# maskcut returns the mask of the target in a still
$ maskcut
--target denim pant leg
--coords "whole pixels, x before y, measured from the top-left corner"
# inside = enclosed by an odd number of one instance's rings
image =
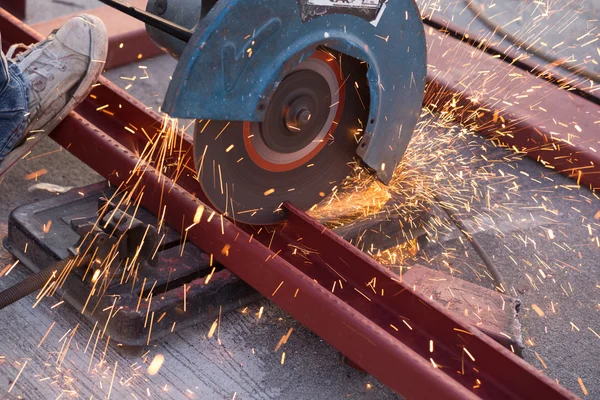
[[[16,65],[6,60],[5,56],[0,49],[0,161],[2,161],[18,143],[22,137],[23,132],[25,128],[28,110],[29,89],[20,71]]]

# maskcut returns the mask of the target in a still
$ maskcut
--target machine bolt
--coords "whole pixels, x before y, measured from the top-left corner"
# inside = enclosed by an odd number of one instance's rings
[[[298,112],[297,116],[297,120],[300,125],[304,125],[308,123],[310,120],[312,116],[312,115],[309,109],[303,108]]]
[[[159,15],[163,15],[167,10],[167,6],[168,6],[167,0],[157,0],[155,4],[155,14],[161,16]]]

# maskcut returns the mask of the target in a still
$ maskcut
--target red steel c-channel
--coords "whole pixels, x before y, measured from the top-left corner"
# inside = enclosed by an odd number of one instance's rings
[[[473,327],[464,325],[438,305],[419,295],[380,265],[293,206],[286,205],[289,219],[285,226],[273,232],[255,232],[249,227],[241,227],[217,216],[209,221],[210,208],[202,201],[202,194],[192,172],[181,174],[176,184],[152,168],[139,176],[143,189],[142,205],[159,216],[166,206],[165,222],[181,232],[183,218],[189,226],[199,206],[205,208],[203,220],[187,231],[187,238],[325,340],[366,371],[397,392],[410,399],[444,398],[449,399],[527,399],[531,398],[560,399],[576,397]],[[125,183],[138,162],[137,156],[147,141],[145,135],[131,133],[123,128],[130,124],[151,132],[160,125],[160,118],[104,78],[94,92],[96,99],[88,99],[54,131],[52,138],[116,186]],[[0,22],[5,40],[27,42],[39,41],[39,35],[1,9]],[[175,157],[190,155],[192,145],[187,137],[178,137],[181,150]],[[95,110],[105,103],[115,115],[109,117]],[[434,352],[430,353],[430,341],[434,342]],[[190,170],[194,163],[187,157]]]
[[[24,20],[26,12],[26,0],[0,0],[0,7],[11,13],[15,16]]]

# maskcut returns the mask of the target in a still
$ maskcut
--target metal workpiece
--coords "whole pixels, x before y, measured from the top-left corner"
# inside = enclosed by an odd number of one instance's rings
[[[370,258],[292,206],[286,204],[289,220],[285,229],[250,236],[257,231],[249,226],[247,231],[222,218],[203,219],[199,225],[188,230],[187,238],[261,293],[323,338],[352,360],[391,388],[409,398],[426,399],[435,396],[460,399],[471,398],[529,398],[540,394],[550,399],[575,397],[476,329],[457,320],[441,307],[415,293]],[[55,139],[117,186],[126,181],[137,160],[129,150],[80,118],[71,116],[54,135]],[[192,177],[182,176],[178,183],[164,180],[163,175],[149,168],[140,179],[145,189],[142,205],[156,212],[163,206],[174,211],[166,214],[165,222],[175,229],[180,229],[183,216],[193,216],[200,206],[210,216],[210,208],[188,192],[198,185]],[[311,257],[312,265],[307,265],[297,253],[307,248],[318,248],[320,252]],[[463,358],[471,368],[464,375],[456,373],[454,369],[435,367],[449,365],[460,369]],[[429,353],[429,340],[433,340],[440,352],[435,358]],[[183,153],[192,147],[187,138],[180,137]],[[341,279],[344,289],[331,291],[334,282]],[[467,349],[477,362],[472,365],[463,349]],[[108,167],[104,161],[107,157],[114,161]],[[86,139],[85,145],[80,139],[84,130]],[[169,193],[161,200],[159,193]],[[482,385],[478,387],[476,379],[480,379]],[[398,375],[398,369],[406,372]]]
[[[199,186],[194,172],[193,143],[181,134],[174,139],[178,144],[178,153],[166,158],[166,169],[156,170],[153,165],[141,162],[145,172],[135,176],[144,192],[140,205],[158,216],[165,206],[164,222],[182,234],[200,208],[205,216],[187,231],[187,239],[340,351],[357,365],[406,398],[415,399],[445,398],[450,399],[571,399],[575,396],[469,324],[456,318],[450,312],[418,292],[363,253],[292,205],[283,204],[288,220],[284,226],[265,228],[237,225],[216,212],[211,219],[212,210]],[[150,139],[143,135],[132,135],[122,128],[131,124],[150,132],[161,127],[160,117],[102,78],[93,98],[89,98],[52,133],[52,138],[108,180],[113,187],[129,187],[128,181],[139,162],[139,155]],[[181,106],[205,106],[200,99],[184,93],[186,85],[195,85],[197,79],[222,93],[224,75],[215,76],[220,58],[199,68],[212,59],[196,60],[187,46],[178,71],[179,86],[171,96],[181,95]],[[227,26],[236,30],[235,18],[257,12],[249,1],[224,1],[216,5],[199,27],[216,32],[220,23],[215,16],[231,20]],[[298,12],[286,7],[292,2],[264,1],[274,7],[261,10],[261,18],[271,17],[278,9],[296,30],[287,34],[298,37],[307,24],[316,24],[313,33],[326,25],[326,18],[312,18],[303,23]],[[0,9],[0,18],[4,40],[25,42],[40,40],[36,33]],[[121,104],[109,119],[95,110],[106,103]],[[328,47],[340,46],[366,56],[371,53],[335,39]],[[217,51],[227,43],[221,34],[205,38],[218,41],[206,51]],[[447,77],[454,77],[441,56],[432,60]],[[386,45],[398,45],[391,35],[389,40],[372,43],[373,50],[384,50]],[[251,62],[262,60],[263,71],[280,60],[270,65],[256,49]],[[364,19],[354,19],[356,25],[372,31],[377,28]],[[385,86],[385,91],[405,89],[403,93],[410,94],[410,79],[405,86]],[[467,51],[470,47],[451,38],[455,52]],[[385,79],[396,79],[412,72],[399,67],[398,74],[387,74]],[[236,92],[241,84],[251,89],[251,80],[239,79],[230,93]],[[332,24],[341,23],[349,14],[327,16]],[[244,99],[232,99],[244,106],[257,100],[248,98],[249,90]],[[391,24],[385,11],[379,22],[379,28]],[[237,61],[232,64],[245,77],[251,68],[241,68]],[[198,28],[192,40],[199,46],[202,33]],[[233,5],[221,14],[212,12],[224,5]],[[422,29],[417,17],[414,27],[417,38]],[[246,53],[243,40],[247,33],[235,38]],[[381,102],[381,97],[371,94],[371,104]],[[392,11],[399,2],[388,2],[387,9]],[[201,81],[211,75],[218,83]],[[496,130],[495,125],[487,124],[482,129]],[[321,43],[321,38],[312,38],[309,43]],[[265,50],[275,44],[267,40]],[[245,116],[254,113],[254,109],[243,112]],[[265,27],[267,33],[278,25]],[[251,73],[260,76],[260,68]],[[348,36],[359,41],[355,34]]]
[[[415,293],[370,258],[290,205],[285,205],[290,217],[286,229],[254,236],[252,241],[250,234],[226,220],[216,217],[188,230],[187,238],[223,264],[234,273],[319,335],[364,369],[393,389],[409,398],[424,399],[434,396],[457,399],[474,398],[530,398],[541,393],[546,398],[574,398],[571,394],[474,328],[457,320],[442,308]],[[71,152],[81,157],[87,147],[99,152],[96,156],[87,152],[85,157],[90,166],[110,177],[115,186],[126,180],[127,174],[118,177],[100,160],[108,156],[114,161],[112,167],[122,171],[133,169],[136,160],[126,155],[130,152],[99,131],[86,132],[87,146],[75,139],[76,133],[87,129],[85,121],[71,117],[55,137],[61,144],[71,143]],[[164,188],[169,194],[160,203],[160,196],[145,195],[141,204],[156,211],[161,205],[176,211],[166,214],[165,220],[171,227],[180,226],[183,215],[193,215],[200,206],[210,213],[208,206],[189,194],[184,186],[169,183],[165,188],[159,174],[149,170],[141,178],[147,194],[160,193]],[[306,248],[320,248],[320,252],[309,259],[314,262],[309,267],[297,253]],[[455,367],[460,370],[462,359],[471,367],[463,375],[455,373]],[[429,352],[429,340],[434,340],[439,351],[434,358]],[[339,280],[344,288],[331,292],[332,283]],[[474,357],[477,363],[468,360],[464,348]],[[439,369],[435,365],[452,367]],[[406,372],[398,375],[398,368]],[[271,250],[267,247],[272,239]],[[483,384],[478,387],[476,379]]]

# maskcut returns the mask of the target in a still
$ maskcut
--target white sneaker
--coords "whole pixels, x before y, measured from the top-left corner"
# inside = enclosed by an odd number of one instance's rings
[[[18,66],[30,89],[28,118],[21,145],[10,153],[0,165],[0,177],[43,138],[49,134],[74,108],[88,96],[103,70],[108,50],[108,39],[105,26],[101,20],[91,15],[82,15],[69,20],[59,29],[51,34],[44,40],[28,47],[21,44],[11,46],[6,56]],[[24,52],[14,56],[15,51],[20,48],[27,48]]]

